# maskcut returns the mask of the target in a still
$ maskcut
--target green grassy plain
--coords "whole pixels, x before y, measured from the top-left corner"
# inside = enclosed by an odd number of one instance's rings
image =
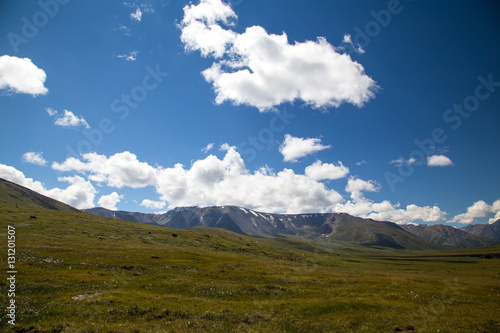
[[[59,332],[394,332],[396,328],[406,331],[425,332],[500,332],[500,258],[484,259],[486,255],[500,255],[500,246],[446,252],[414,252],[364,248],[344,243],[330,244],[330,249],[321,248],[296,240],[281,239],[267,240],[241,236],[228,231],[199,228],[180,230],[103,218],[81,213],[44,210],[0,209],[0,237],[4,254],[0,257],[3,269],[0,331]],[[7,224],[16,227],[16,328],[10,326],[4,313],[9,300],[7,296]],[[30,220],[30,215],[37,215],[37,220]]]

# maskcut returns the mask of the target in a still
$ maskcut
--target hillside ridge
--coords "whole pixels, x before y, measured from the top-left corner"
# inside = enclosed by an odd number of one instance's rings
[[[68,211],[79,212],[81,211],[71,206],[34,191],[28,188],[9,181],[4,179],[0,178],[0,208],[4,208],[13,209],[17,208],[24,209],[42,209]]]

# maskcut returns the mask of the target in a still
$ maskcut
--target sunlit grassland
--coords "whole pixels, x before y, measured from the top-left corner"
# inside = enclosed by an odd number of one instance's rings
[[[423,332],[500,332],[500,259],[482,259],[477,254],[500,254],[500,247],[483,248],[434,253],[376,250],[365,250],[343,243],[328,250],[294,240],[264,240],[237,235],[223,230],[211,232],[207,229],[177,230],[137,223],[101,218],[85,214],[44,210],[20,210],[0,211],[0,234],[2,244],[6,244],[7,225],[16,226],[17,271],[16,298],[18,327],[46,332],[392,332],[396,327]],[[0,326],[2,330],[11,330],[3,311]],[[2,312],[8,303],[7,292],[1,294]],[[1,260],[6,277],[6,253]],[[37,215],[37,220],[30,220],[29,215]],[[7,283],[4,279],[1,290],[6,289]]]

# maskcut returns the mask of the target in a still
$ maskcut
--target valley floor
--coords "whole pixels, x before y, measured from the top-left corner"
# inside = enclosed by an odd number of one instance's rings
[[[8,226],[15,226],[16,272],[16,326],[9,325],[5,310],[11,299],[8,295],[9,281],[3,279],[0,303],[3,312],[0,323],[1,331],[37,332],[392,332],[396,331],[435,332],[500,332],[500,258],[486,259],[500,254],[500,247],[471,249],[442,253],[429,253],[388,251],[357,252],[355,248],[340,247],[334,250],[321,250],[313,247],[281,248],[268,245],[258,239],[189,230],[177,230],[103,218],[73,212],[4,210],[0,214],[0,236],[3,244],[7,244]],[[7,276],[7,252],[1,256],[2,269]],[[30,220],[32,214],[38,218]]]

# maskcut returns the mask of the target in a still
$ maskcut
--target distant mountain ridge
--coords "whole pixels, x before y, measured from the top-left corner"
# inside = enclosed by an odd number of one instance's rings
[[[500,242],[500,221],[489,225],[472,225],[459,229],[445,225],[400,225],[390,222],[383,222],[351,216],[345,213],[283,214],[264,213],[245,208],[233,206],[213,206],[211,207],[178,207],[164,214],[154,214],[134,213],[122,211],[112,211],[102,208],[93,208],[86,211],[96,215],[181,229],[200,226],[227,229],[237,233],[266,238],[288,236],[298,236],[310,239],[322,238],[350,242],[355,242],[361,245],[397,248],[410,248],[414,249],[437,248],[433,245],[462,248],[492,245]]]
[[[498,243],[500,239],[492,237],[486,237],[468,232],[462,228],[463,229],[458,229],[451,226],[443,225],[403,225],[402,228],[407,231],[426,240],[437,244],[446,245],[462,248],[485,246],[492,245]],[[484,227],[480,230],[490,230],[494,225],[480,225]],[[500,225],[497,220],[498,227]],[[473,227],[472,225],[467,227]]]
[[[498,240],[500,240],[500,219],[498,220],[492,224],[473,224],[460,228],[464,231],[477,236],[484,237],[492,238]]]
[[[233,206],[213,206],[204,208],[194,207],[183,207],[174,209],[164,214],[152,214],[134,213],[119,211],[114,212],[101,208],[93,208],[86,211],[99,216],[111,217],[181,229],[201,226],[205,227],[224,228],[240,234],[265,238],[295,236],[311,240],[320,238],[355,243],[365,246],[423,250],[427,249],[442,250],[448,247],[429,242],[404,230],[397,224],[390,222],[381,222],[352,216],[344,213],[286,214],[280,214],[264,213],[245,208]]]

